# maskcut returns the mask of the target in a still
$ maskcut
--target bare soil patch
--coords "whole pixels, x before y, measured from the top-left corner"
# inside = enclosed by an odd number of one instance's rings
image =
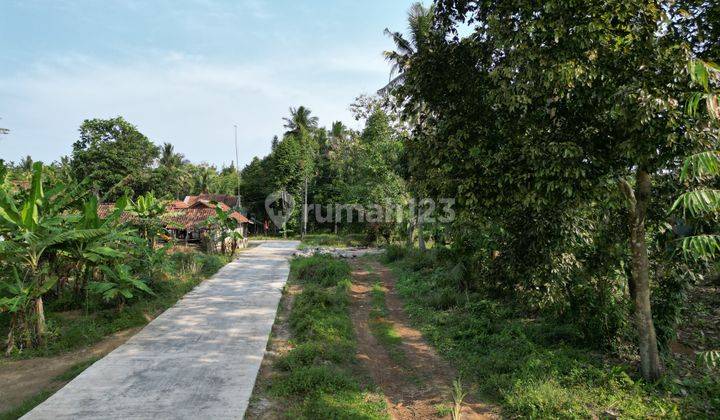
[[[125,342],[142,328],[133,328],[114,333],[96,344],[82,349],[51,357],[41,357],[24,360],[8,360],[0,362],[0,413],[8,411],[18,406],[25,400],[38,394],[43,391],[56,391],[69,382],[55,379],[75,365],[94,359],[101,358]]]
[[[395,277],[389,269],[376,261],[362,263],[353,261],[353,275],[351,315],[357,337],[358,347],[358,358],[364,363],[371,374],[375,384],[381,388],[386,397],[391,418],[401,419],[451,418],[441,407],[452,407],[452,381],[457,377],[457,373],[447,362],[440,358],[433,348],[424,340],[420,331],[412,327],[403,309],[402,302],[395,290]],[[371,292],[374,283],[380,281],[386,293],[387,315],[385,321],[391,323],[395,331],[402,340],[400,347],[403,353],[401,360],[391,356],[388,349],[379,342],[372,333],[368,323],[372,307]],[[500,417],[497,407],[475,401],[468,396],[462,411],[463,419],[496,419]]]

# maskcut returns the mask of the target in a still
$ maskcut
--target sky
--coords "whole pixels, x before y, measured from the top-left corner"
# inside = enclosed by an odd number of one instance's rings
[[[374,93],[388,81],[390,68],[381,53],[393,47],[392,41],[382,33],[385,28],[406,31],[406,13],[413,0],[59,0],[0,0],[0,126],[12,130],[0,138],[0,159],[16,161],[27,155],[48,163],[70,154],[81,123],[86,119],[122,116],[158,145],[169,141],[192,162],[228,165],[235,159],[233,125],[238,125],[240,166],[269,152],[272,137],[283,133],[283,118],[289,114],[288,107],[308,106],[324,127],[339,119],[352,128],[361,128],[347,108],[357,95]]]

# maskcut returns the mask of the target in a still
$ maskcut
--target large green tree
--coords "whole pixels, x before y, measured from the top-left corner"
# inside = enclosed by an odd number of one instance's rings
[[[80,138],[73,144],[72,165],[73,174],[78,181],[86,181],[90,183],[100,196],[112,200],[118,198],[126,192],[131,192],[136,195],[141,194],[150,189],[150,172],[151,166],[159,155],[159,149],[133,125],[126,121],[121,117],[109,119],[99,119],[85,120],[80,128]]]
[[[496,245],[503,251],[495,263],[511,291],[528,287],[567,295],[578,271],[587,271],[606,258],[605,268],[629,261],[629,290],[635,305],[634,315],[643,375],[649,380],[659,377],[661,369],[650,302],[652,268],[647,245],[647,222],[658,219],[666,203],[651,186],[676,170],[680,157],[700,146],[698,139],[683,135],[684,117],[682,106],[688,87],[683,71],[692,49],[678,32],[664,30],[672,19],[665,4],[657,1],[517,2],[444,0],[436,2],[437,18],[425,48],[412,56],[397,92],[411,111],[420,113],[408,152],[411,173],[434,195],[457,196],[461,212],[459,220],[466,226],[483,226],[489,222],[501,228]],[[597,245],[606,224],[626,226],[626,253]],[[471,24],[473,33],[462,37],[457,28]],[[579,252],[578,243],[584,243],[593,253]],[[615,231],[602,234],[613,239]]]

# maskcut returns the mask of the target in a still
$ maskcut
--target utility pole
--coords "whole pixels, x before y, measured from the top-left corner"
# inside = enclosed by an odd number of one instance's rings
[[[303,227],[301,237],[304,238],[307,232],[307,227],[308,209],[308,205],[307,201],[308,197],[308,183],[307,174],[305,177],[304,205],[303,203]]]
[[[239,157],[238,151],[237,132],[237,125],[234,125],[235,150],[236,157],[235,166],[237,178],[237,192],[238,202],[237,204],[238,210],[241,210],[242,205],[240,191],[240,180]]]

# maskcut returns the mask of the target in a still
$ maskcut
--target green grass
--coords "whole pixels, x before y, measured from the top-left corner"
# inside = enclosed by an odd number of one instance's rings
[[[713,417],[708,412],[694,409],[690,401],[682,399],[672,378],[661,384],[646,384],[638,378],[633,368],[583,346],[570,326],[559,325],[518,312],[512,302],[504,302],[477,294],[458,293],[452,284],[444,279],[444,272],[430,263],[394,250],[388,259],[397,261],[391,265],[398,276],[398,291],[405,301],[407,312],[429,341],[458,368],[463,377],[483,398],[500,403],[506,415],[533,418],[582,418],[618,416],[625,418],[670,417]],[[707,399],[718,387],[704,388]]]
[[[20,418],[54,394],[55,391],[46,390],[48,391],[43,391],[30,398],[26,399],[22,404],[14,409],[0,414],[0,420],[15,420]]]
[[[293,260],[291,267],[291,281],[302,285],[302,291],[295,298],[289,318],[294,348],[276,362],[276,366],[283,374],[272,382],[269,389],[270,394],[288,401],[287,416],[291,418],[311,419],[322,418],[365,419],[383,419],[387,417],[384,399],[380,393],[368,385],[354,356],[356,345],[349,309],[350,268],[347,263],[321,256]]]
[[[394,328],[392,323],[386,320],[388,311],[385,300],[385,292],[381,284],[377,282],[375,282],[371,291],[371,303],[372,307],[369,315],[370,319],[368,320],[370,329],[372,333],[381,345],[385,347],[392,360],[400,364],[404,363],[405,357],[401,347],[402,339]]]
[[[305,236],[299,248],[302,249],[317,247],[327,247],[340,248],[355,247],[364,245],[365,235],[359,234],[336,235],[334,234],[310,234]]]
[[[49,300],[46,309],[48,332],[45,345],[39,348],[16,351],[11,357],[18,359],[52,356],[94,344],[111,334],[130,328],[144,326],[155,316],[173,305],[183,296],[206,278],[218,271],[228,260],[221,256],[198,253],[176,254],[169,255],[164,279],[154,281],[151,286],[156,296],[139,295],[128,303],[121,312],[114,308],[102,307],[99,302],[92,302],[90,310],[81,309],[76,316],[69,317],[58,310],[66,304],[60,298],[55,301]],[[0,335],[4,337],[7,333],[5,328],[0,327]],[[6,315],[3,323],[6,327],[8,323]]]
[[[97,361],[100,358],[91,358],[91,359],[78,363],[73,366],[63,373],[54,378],[54,380],[64,382],[69,382]]]

